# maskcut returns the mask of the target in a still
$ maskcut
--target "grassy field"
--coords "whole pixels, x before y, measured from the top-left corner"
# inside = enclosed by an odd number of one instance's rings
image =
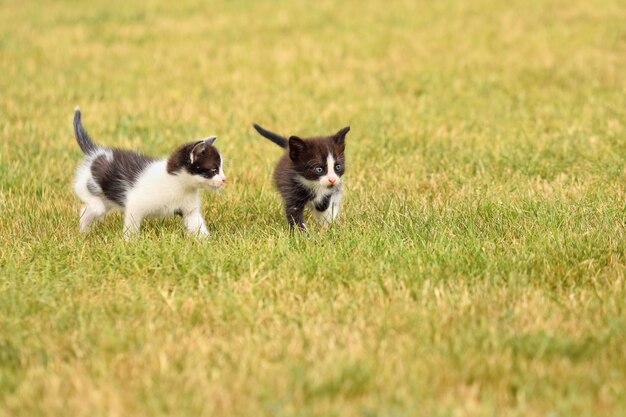
[[[625,416],[626,408],[626,7],[622,0],[464,1],[211,1],[85,2],[0,0],[0,416],[564,416]],[[213,237],[206,243],[188,238],[178,218],[147,220],[138,239],[128,244],[121,239],[122,216],[112,213],[87,236],[78,234],[78,202],[69,185],[81,154],[70,129],[73,107],[80,104],[85,125],[97,142],[165,156],[182,142],[217,133],[230,184],[222,192],[203,195],[203,208]],[[313,224],[310,236],[289,235],[270,176],[281,151],[250,128],[253,121],[286,134],[329,134],[349,123],[345,204],[339,222],[326,232]]]

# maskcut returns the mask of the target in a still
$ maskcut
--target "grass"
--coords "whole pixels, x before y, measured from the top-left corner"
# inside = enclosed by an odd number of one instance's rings
[[[267,1],[89,2],[4,0],[0,4],[0,416],[415,416],[617,416],[626,414],[626,27],[626,9],[621,1],[365,1],[330,2]],[[121,240],[121,215],[110,215],[85,237],[77,232],[78,201],[70,189],[73,170],[81,156],[70,129],[74,105],[81,106],[86,127],[98,142],[164,155],[185,141],[215,133],[227,163],[228,187],[221,193],[203,195],[203,208],[213,236],[207,243],[188,239],[177,219],[146,221],[140,238],[129,244]],[[347,197],[339,222],[326,232],[314,226],[309,237],[288,234],[270,174],[280,150],[250,129],[254,121],[281,132],[305,135],[330,133],[347,124]]]

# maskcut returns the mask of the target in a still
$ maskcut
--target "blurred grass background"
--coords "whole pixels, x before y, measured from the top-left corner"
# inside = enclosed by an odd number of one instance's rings
[[[356,1],[334,2],[266,1],[92,2],[0,1],[0,352],[0,416],[150,416],[181,415],[356,416],[617,416],[626,414],[625,212],[626,208],[626,5],[621,1]],[[81,156],[70,129],[73,107],[82,107],[85,126],[97,142],[164,156],[182,142],[216,133],[230,183],[224,191],[202,197],[212,237],[208,243],[188,239],[176,218],[146,221],[140,238],[129,244],[121,240],[121,215],[110,215],[85,237],[77,232],[79,202],[71,192],[72,173]],[[309,238],[288,233],[270,175],[281,151],[250,129],[253,121],[284,134],[329,134],[349,123],[345,205],[338,224],[327,231],[314,227]]]

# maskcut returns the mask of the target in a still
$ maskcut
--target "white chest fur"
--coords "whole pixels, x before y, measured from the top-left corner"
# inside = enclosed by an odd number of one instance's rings
[[[192,176],[183,172],[173,175],[167,172],[165,159],[151,164],[140,175],[131,189],[127,192],[126,210],[144,213],[144,215],[161,216],[169,215],[179,210],[184,213],[199,208],[199,191]]]

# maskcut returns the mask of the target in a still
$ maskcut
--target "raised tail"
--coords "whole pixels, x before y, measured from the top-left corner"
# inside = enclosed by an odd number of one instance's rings
[[[258,133],[267,138],[282,148],[286,148],[288,145],[288,140],[284,137],[272,132],[265,129],[255,123],[253,126]]]
[[[81,112],[78,106],[75,109],[73,124],[75,136],[78,143],[80,147],[84,154],[89,154],[93,152],[98,149],[98,146],[93,142],[88,134],[84,128],[82,124],[81,117]]]

